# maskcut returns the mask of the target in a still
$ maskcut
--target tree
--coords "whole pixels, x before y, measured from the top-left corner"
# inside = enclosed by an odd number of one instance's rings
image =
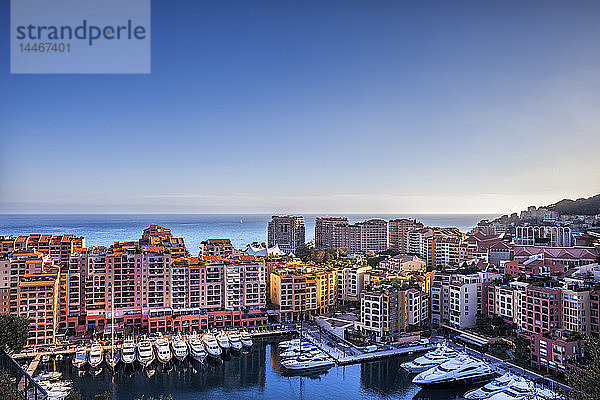
[[[0,371],[0,397],[4,400],[16,400],[20,399],[16,387],[15,383],[12,377],[8,374],[3,371]]]
[[[583,361],[585,368],[571,369],[566,376],[568,385],[573,389],[565,395],[571,400],[597,400],[600,392],[600,339],[588,337],[585,341],[585,357]]]
[[[72,390],[64,399],[65,400],[82,400],[82,397],[80,393],[76,391]]]
[[[0,348],[4,349],[10,352],[20,352],[26,344],[29,336],[30,322],[28,319],[9,314],[2,314],[0,317]]]
[[[106,391],[105,392],[98,394],[95,395],[95,400],[109,400],[111,399],[111,395],[110,392]]]

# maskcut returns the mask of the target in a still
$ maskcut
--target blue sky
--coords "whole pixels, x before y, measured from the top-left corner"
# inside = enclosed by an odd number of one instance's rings
[[[316,213],[499,212],[517,211],[529,204],[547,204],[565,197],[575,198],[599,193],[600,163],[597,150],[600,143],[600,2],[497,1],[473,2],[320,1],[298,2],[264,1],[153,1],[152,6],[152,73],[148,75],[10,75],[8,34],[0,37],[0,212],[312,212]],[[0,5],[3,29],[9,30],[9,6],[7,0]]]

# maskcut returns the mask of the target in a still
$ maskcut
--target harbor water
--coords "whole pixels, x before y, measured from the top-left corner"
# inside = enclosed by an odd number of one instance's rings
[[[376,361],[332,368],[324,373],[312,376],[287,376],[280,371],[277,339],[257,339],[251,349],[246,352],[228,355],[223,359],[210,360],[201,364],[187,360],[183,362],[172,361],[169,366],[164,367],[155,361],[153,368],[146,370],[136,367],[120,365],[115,373],[108,371],[106,367],[96,371],[87,370],[80,372],[71,366],[69,357],[56,368],[63,373],[63,379],[72,380],[74,388],[81,393],[84,399],[93,399],[96,394],[108,391],[113,400],[133,400],[138,398],[171,394],[175,400],[208,399],[231,400],[236,399],[325,399],[329,400],[370,399],[404,399],[427,400],[460,399],[467,388],[460,388],[445,390],[423,390],[410,382],[412,377],[400,368],[401,363],[414,357],[394,357]]]

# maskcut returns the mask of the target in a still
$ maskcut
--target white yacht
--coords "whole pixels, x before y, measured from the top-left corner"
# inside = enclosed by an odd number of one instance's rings
[[[205,334],[202,339],[203,342],[206,350],[208,354],[212,357],[216,358],[220,356],[222,352],[221,348],[220,348],[214,335],[210,334]]]
[[[278,344],[278,348],[281,349],[286,349],[293,346],[299,346],[301,341],[299,340],[301,339],[290,339],[292,340],[283,341]]]
[[[90,349],[88,361],[90,365],[92,368],[96,368],[102,363],[103,359],[103,349],[101,344],[97,342],[94,342],[91,347]]]
[[[453,358],[460,354],[455,350],[449,347],[445,344],[438,344],[437,348],[419,357],[412,361],[401,364],[401,367],[410,373],[418,373],[427,370]]]
[[[155,342],[156,354],[159,361],[164,364],[169,362],[172,358],[172,354],[170,349],[168,340],[163,337],[159,337]]]
[[[315,347],[315,348],[299,350],[288,350],[279,354],[279,357],[282,359],[293,358],[298,357],[304,355],[314,356],[319,355],[322,353],[319,349]]]
[[[231,349],[235,351],[240,351],[243,347],[243,343],[242,345],[241,339],[238,333],[234,332],[229,332],[228,337],[230,343]]]
[[[135,352],[135,345],[133,341],[131,340],[126,340],[123,344],[121,354],[123,363],[127,365],[127,364],[131,364],[135,361],[136,357]]]
[[[87,363],[87,350],[85,346],[80,346],[76,348],[75,356],[72,360],[73,367],[74,366],[80,368],[84,367]]]
[[[173,339],[173,340],[171,344],[173,354],[177,360],[181,362],[182,361],[187,357],[188,353],[188,348],[186,343],[184,339],[179,335]]]
[[[151,365],[154,360],[154,354],[151,342],[147,339],[142,339],[137,345],[137,360],[143,367],[147,367]]]
[[[240,335],[241,343],[242,341],[243,346],[247,347],[251,347],[253,344],[253,342],[250,334],[246,332],[242,332]]]
[[[317,371],[326,370],[334,366],[336,364],[326,356],[323,354],[313,356],[315,355],[303,355],[293,359],[288,359],[281,362],[281,366],[283,367],[285,371],[290,372],[296,373]]]
[[[206,352],[203,345],[202,340],[198,336],[194,335],[188,338],[188,343],[190,356],[195,360],[202,363],[206,357]]]
[[[467,384],[473,384],[492,380],[496,375],[495,371],[486,363],[475,359],[467,355],[463,355],[454,358],[428,370],[420,373],[414,378],[412,382],[423,387],[430,387],[434,386],[439,387],[457,386]]]
[[[472,400],[486,399],[495,394],[503,391],[515,384],[521,380],[521,378],[514,376],[512,373],[508,372],[488,383],[480,388],[474,389],[464,394],[465,399]]]
[[[489,397],[488,400],[553,400],[557,398],[557,394],[554,392],[548,389],[536,387],[534,383],[525,379],[521,379],[505,390],[495,394]]]
[[[226,333],[224,332],[219,332],[221,333],[217,334],[216,339],[223,352],[225,352],[231,348],[231,344]]]

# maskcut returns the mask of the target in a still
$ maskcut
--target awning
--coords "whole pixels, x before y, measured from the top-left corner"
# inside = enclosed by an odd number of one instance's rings
[[[463,334],[456,336],[456,339],[460,340],[467,343],[472,344],[479,347],[482,347],[488,344],[490,342],[486,339],[481,339]]]

